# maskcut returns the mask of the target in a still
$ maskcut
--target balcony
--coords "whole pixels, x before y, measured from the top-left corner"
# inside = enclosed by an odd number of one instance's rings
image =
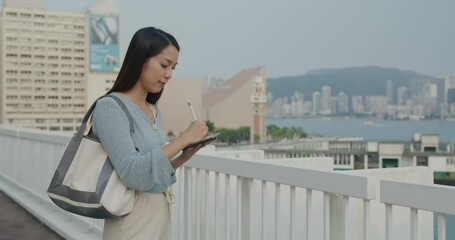
[[[264,160],[264,152],[256,150],[234,151],[217,151],[210,146],[177,171],[178,181],[172,188],[177,200],[173,208],[173,229],[174,239],[305,239],[342,240],[361,239],[375,240],[384,239],[433,239],[436,232],[438,239],[450,239],[446,234],[446,217],[455,214],[455,188],[433,184],[433,171],[426,167],[419,167],[333,172],[333,158],[322,157]],[[66,239],[101,239],[103,222],[70,214],[56,207],[46,195],[48,185],[70,135],[60,133],[0,126],[0,189],[53,230]],[[434,229],[434,218],[438,227]]]

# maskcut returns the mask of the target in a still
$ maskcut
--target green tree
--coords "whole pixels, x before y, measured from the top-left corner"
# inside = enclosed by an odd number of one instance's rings
[[[209,120],[208,120],[204,122],[206,123],[206,124],[208,128],[209,133],[210,132],[214,132],[215,130],[215,126],[213,122]]]
[[[293,140],[307,137],[307,135],[299,126],[298,128],[294,127],[288,128],[286,127],[282,128],[278,127],[275,125],[269,125],[268,127],[267,125],[268,134],[272,140],[273,141],[277,141],[285,138],[288,139]]]
[[[254,134],[254,135],[253,139],[254,143],[259,143],[260,137],[260,135],[258,134]]]
[[[174,132],[171,130],[169,130],[167,134],[168,140],[172,140],[175,136]]]
[[[238,144],[244,142],[249,142],[250,133],[248,132],[250,131],[249,127],[241,127],[237,129],[217,128],[216,131],[220,133],[220,141],[222,142],[226,142],[229,144]]]

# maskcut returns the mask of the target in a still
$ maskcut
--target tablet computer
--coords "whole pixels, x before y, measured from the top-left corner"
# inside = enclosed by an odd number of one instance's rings
[[[216,139],[220,134],[221,133],[215,133],[207,136],[203,139],[195,143],[190,144],[183,149],[184,150],[188,148],[193,147],[197,145],[202,144],[208,142],[210,142]]]

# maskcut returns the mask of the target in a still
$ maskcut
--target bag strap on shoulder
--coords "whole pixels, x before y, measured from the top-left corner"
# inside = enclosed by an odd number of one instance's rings
[[[121,99],[117,96],[110,94],[112,95],[104,95],[100,97],[93,103],[84,116],[80,127],[76,135],[80,135],[82,136],[85,131],[87,123],[90,118],[98,100],[99,100],[105,97],[109,97],[114,99],[120,106],[125,113],[128,119],[130,128],[130,132],[132,135],[135,131],[134,127],[133,120],[129,111],[126,106]]]
[[[118,96],[112,95],[106,95],[102,97],[110,97],[117,101],[117,102],[121,107],[125,113],[128,119],[130,128],[130,132],[132,135],[135,131],[134,127],[133,120],[129,111],[123,102]]]

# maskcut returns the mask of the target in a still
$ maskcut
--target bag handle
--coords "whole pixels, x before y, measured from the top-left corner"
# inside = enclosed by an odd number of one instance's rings
[[[136,133],[134,127],[133,120],[129,111],[123,102],[120,98],[114,95],[105,95],[100,97],[91,105],[91,106],[86,113],[83,118],[80,126],[76,134],[74,134],[82,139],[83,135],[85,132],[87,123],[92,114],[93,111],[96,105],[97,101],[105,97],[110,97],[114,99],[120,106],[125,113],[128,119],[130,128],[130,134]]]

